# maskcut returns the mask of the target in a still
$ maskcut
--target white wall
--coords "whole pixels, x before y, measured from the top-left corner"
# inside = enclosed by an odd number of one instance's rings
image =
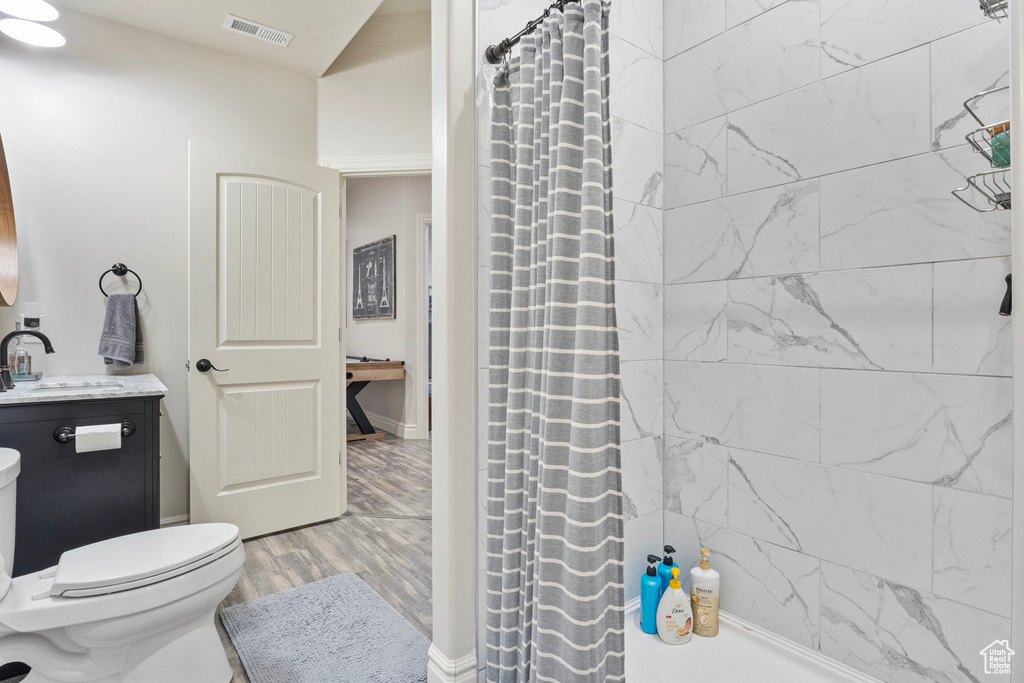
[[[431,211],[431,179],[427,176],[355,178],[346,181],[346,214],[348,274],[344,295],[348,303],[346,350],[348,354],[406,361],[406,381],[371,382],[359,395],[360,404],[372,417],[381,416],[389,422],[374,425],[379,428],[412,430],[427,418],[419,414],[416,398],[427,380],[426,369],[418,366],[416,329],[417,285],[416,278],[417,260],[426,256],[416,252],[417,215],[429,215]],[[352,249],[391,235],[396,235],[396,320],[353,321],[351,311]]]
[[[0,121],[11,176],[20,241],[21,290],[16,307],[0,310],[0,330],[11,330],[24,301],[42,302],[47,332],[57,352],[44,358],[32,344],[35,365],[49,375],[108,372],[96,352],[105,301],[96,286],[96,278],[115,261],[122,261],[145,278],[145,292],[140,298],[148,360],[137,372],[153,372],[169,387],[161,421],[161,514],[165,517],[187,513],[188,471],[188,428],[185,363],[187,359],[187,143],[189,138],[219,141],[258,151],[313,162],[316,156],[316,85],[310,77],[64,9],[57,26],[69,40],[64,48],[47,51],[0,39]],[[108,275],[107,290],[120,291],[117,279]]]
[[[342,157],[431,153],[430,70],[430,12],[372,16],[318,83],[319,140],[317,160]]]

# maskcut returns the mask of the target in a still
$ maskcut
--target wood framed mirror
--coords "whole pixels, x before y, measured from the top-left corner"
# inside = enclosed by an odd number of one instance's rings
[[[17,298],[19,279],[17,237],[13,201],[9,174],[3,144],[2,137],[0,137],[0,306],[12,306]]]

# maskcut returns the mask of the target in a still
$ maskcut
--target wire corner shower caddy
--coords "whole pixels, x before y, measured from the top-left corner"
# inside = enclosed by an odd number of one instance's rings
[[[1008,18],[1008,12],[1009,0],[979,0],[980,7],[985,16],[998,21]]]
[[[987,161],[991,170],[975,174],[966,178],[966,185],[953,191],[953,195],[975,211],[986,212],[1008,210],[1012,208],[1011,187],[1010,120],[1002,120],[995,123],[986,123],[978,112],[987,97],[990,102],[1001,93],[1008,94],[1009,86],[1004,86],[976,94],[964,102],[964,108],[979,125],[964,137],[973,150]]]

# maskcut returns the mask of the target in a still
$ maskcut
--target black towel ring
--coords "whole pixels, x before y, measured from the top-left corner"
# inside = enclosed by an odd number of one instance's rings
[[[98,284],[101,292],[106,298],[108,295],[103,288],[102,281],[106,274],[111,273],[115,274],[117,276],[122,277],[129,273],[133,274],[138,279],[139,285],[139,289],[134,295],[136,298],[142,292],[143,286],[141,277],[134,271],[130,269],[123,263],[115,263],[111,268],[106,271],[100,276]]]

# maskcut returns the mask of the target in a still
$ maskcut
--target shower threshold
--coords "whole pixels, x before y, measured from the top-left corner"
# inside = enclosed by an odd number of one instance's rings
[[[677,646],[665,645],[657,636],[644,633],[640,628],[638,603],[627,609],[626,628],[626,681],[679,680],[680,675],[687,680],[731,683],[880,683],[877,679],[731,615],[722,613],[719,636],[712,638],[692,637],[688,644]]]

